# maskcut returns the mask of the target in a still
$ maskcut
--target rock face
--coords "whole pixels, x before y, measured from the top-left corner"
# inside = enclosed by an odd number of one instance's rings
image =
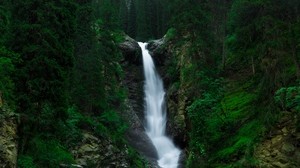
[[[131,63],[129,64],[142,65],[142,53],[141,49],[136,41],[130,37],[126,35],[125,37],[125,41],[119,44],[119,47],[125,59],[124,61],[127,62]]]
[[[165,41],[166,43],[165,37],[162,38],[157,40],[154,40],[150,41],[146,47],[149,51],[149,52],[152,57],[154,61],[156,66],[161,66],[165,65],[166,61],[166,60],[168,57],[168,53],[166,49],[164,47]]]
[[[167,74],[165,78],[167,91],[168,113],[168,117],[169,119],[167,125],[167,129],[169,133],[174,139],[176,144],[177,144],[183,149],[187,147],[188,141],[188,123],[186,111],[188,99],[186,91],[190,86],[185,82],[184,75],[182,75],[180,69],[190,65],[190,61],[188,55],[187,49],[192,45],[188,42],[180,47],[174,47],[172,42],[167,42],[166,47],[167,52],[169,53],[168,56],[173,58],[167,58],[166,63],[166,68],[170,68],[174,65],[178,72],[175,74]],[[174,57],[179,62],[175,65],[170,62]]]
[[[284,112],[283,116],[277,124],[275,128],[271,132],[267,139],[262,142],[262,143],[258,145],[255,151],[255,156],[258,161],[260,167],[267,167],[292,168],[296,168],[300,167],[300,132],[296,131],[296,115],[291,112]]]
[[[0,167],[3,168],[12,168],[17,167],[17,149],[18,145],[17,140],[17,126],[18,124],[17,119],[18,117],[14,114],[7,108],[2,106],[1,108],[0,106]]]
[[[126,150],[122,151],[113,145],[113,143],[108,139],[100,139],[94,136],[90,133],[89,132],[85,132],[84,134],[83,132],[83,139],[81,144],[72,149],[72,153],[75,159],[77,166],[85,167],[102,168],[110,168],[121,167],[125,168],[129,167],[129,165],[126,159],[127,154],[128,154]]]

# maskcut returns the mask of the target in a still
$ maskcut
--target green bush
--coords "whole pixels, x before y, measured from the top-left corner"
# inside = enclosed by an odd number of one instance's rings
[[[116,142],[118,142],[117,145],[120,145],[121,148],[123,146],[119,144],[124,144],[124,136],[123,136],[128,127],[128,126],[123,120],[120,116],[119,114],[112,110],[108,111],[107,111],[102,114],[99,119],[101,123],[103,123],[110,131],[109,132],[111,136],[112,140],[113,140]]]
[[[276,91],[275,96],[275,102],[284,110],[291,110],[293,109],[299,112],[300,110],[300,87],[298,86],[295,86],[291,87],[286,87],[280,88],[280,89]]]
[[[59,168],[59,165],[63,163],[69,164],[74,163],[74,160],[71,154],[66,150],[64,146],[63,146],[56,140],[52,138],[49,138],[45,139],[40,136],[38,136],[33,138],[31,142],[29,144],[29,150],[27,154],[27,155],[32,157],[37,165],[40,165],[37,167],[40,167]]]
[[[3,97],[2,97],[12,108],[13,103],[14,95],[13,97],[14,83],[12,79],[12,74],[14,73],[15,69],[14,62],[16,62],[17,61],[19,56],[3,47],[2,48],[0,44],[0,92],[1,92]]]
[[[36,168],[36,166],[33,161],[33,158],[29,156],[24,155],[20,155],[18,158],[18,168]]]
[[[274,98],[277,105],[278,106],[283,110],[288,111],[294,111],[296,112],[297,120],[297,130],[300,130],[300,121],[299,123],[300,117],[300,87],[298,84],[297,86],[285,87],[278,89],[275,94]]]
[[[130,162],[131,160],[130,165],[131,167],[140,168],[144,168],[145,166],[145,160],[141,159],[141,157],[133,148],[129,147],[128,150],[128,155]]]
[[[175,38],[175,37],[177,34],[177,32],[175,28],[172,28],[168,29],[168,30],[166,34],[166,40],[170,40],[174,38]]]

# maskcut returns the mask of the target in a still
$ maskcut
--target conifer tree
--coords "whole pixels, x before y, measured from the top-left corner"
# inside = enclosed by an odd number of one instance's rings
[[[72,1],[52,1],[42,2],[38,0],[26,0],[22,1],[15,1],[12,12],[13,16],[13,28],[14,36],[10,44],[12,49],[20,54],[21,62],[17,64],[17,72],[15,77],[17,101],[18,105],[18,112],[27,117],[27,123],[20,131],[21,140],[20,145],[20,153],[26,151],[27,139],[35,138],[29,135],[40,133],[46,133],[42,135],[55,135],[59,132],[58,127],[54,127],[58,121],[64,121],[67,117],[66,113],[67,101],[67,82],[71,67],[73,66],[73,62],[75,23],[75,18],[76,4]]]

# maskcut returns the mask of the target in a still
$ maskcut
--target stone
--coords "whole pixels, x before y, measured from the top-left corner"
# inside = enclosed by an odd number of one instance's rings
[[[278,161],[276,161],[271,164],[274,166],[278,166],[276,167],[283,168],[287,166],[287,165],[282,163]]]
[[[273,146],[279,144],[281,142],[282,138],[282,136],[280,135],[277,136],[271,139],[271,141]]]
[[[124,61],[126,61],[132,64],[138,65],[142,65],[142,53],[141,49],[136,41],[127,35],[124,35],[125,41],[121,42],[123,43],[118,44],[119,48],[121,51],[125,59]]]
[[[165,40],[166,41],[164,36],[163,38],[155,40],[149,41],[147,46],[146,47],[149,51],[149,52],[153,59],[156,66],[161,66],[165,65],[166,61],[166,60],[168,57],[167,51],[168,50],[164,49]]]
[[[295,150],[295,148],[293,144],[286,142],[285,142],[282,147],[282,151],[286,153],[286,154],[290,154],[294,152]]]
[[[263,150],[262,153],[262,155],[266,157],[270,156],[270,152],[267,150]]]
[[[288,131],[286,127],[285,127],[281,130],[284,135],[287,135],[288,133]]]
[[[279,150],[275,149],[271,151],[271,157],[275,157],[280,153]]]
[[[94,147],[89,144],[84,144],[86,145],[81,146],[79,150],[79,153],[89,152],[93,152],[94,150],[93,149]]]

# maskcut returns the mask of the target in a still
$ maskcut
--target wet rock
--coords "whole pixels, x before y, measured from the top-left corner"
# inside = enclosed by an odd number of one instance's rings
[[[149,51],[149,52],[152,57],[154,61],[156,66],[161,66],[165,65],[166,61],[166,60],[168,57],[168,53],[166,49],[164,47],[165,41],[166,41],[164,36],[163,38],[155,40],[150,41],[146,47]]]
[[[283,134],[283,135],[287,135],[288,133],[288,131],[286,127],[285,127],[281,130]]]
[[[136,41],[130,37],[126,35],[125,36],[125,41],[119,44],[119,47],[123,55],[125,60],[124,61],[131,63],[129,64],[142,65],[142,53],[141,49]]]
[[[272,144],[273,146],[276,145],[280,144],[282,139],[282,136],[278,135],[280,136],[277,136],[271,139]]]

